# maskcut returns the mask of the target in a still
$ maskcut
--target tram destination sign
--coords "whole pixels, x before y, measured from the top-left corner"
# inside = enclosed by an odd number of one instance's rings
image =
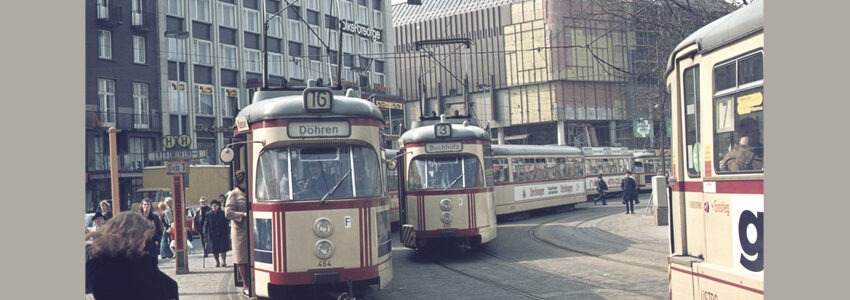
[[[313,122],[303,122],[293,121],[289,123],[288,132],[289,137],[294,138],[315,138],[338,137],[348,137],[351,133],[351,124],[347,121],[335,121]]]
[[[426,153],[431,153],[452,152],[460,152],[463,150],[463,146],[462,142],[446,142],[444,143],[429,143],[425,145],[425,149]]]
[[[197,149],[191,150],[185,149],[187,150],[181,150],[161,151],[148,153],[147,161],[164,161],[185,160],[189,160],[205,158],[207,157],[207,150],[201,149]]]

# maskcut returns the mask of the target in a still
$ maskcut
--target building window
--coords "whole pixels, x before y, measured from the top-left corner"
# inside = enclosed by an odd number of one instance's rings
[[[375,53],[372,53],[376,56],[381,56],[386,54],[385,52],[384,43],[380,42],[376,42],[378,43],[375,43]]]
[[[319,78],[321,77],[323,73],[322,70],[322,66],[320,61],[310,60],[310,68],[311,74],[310,79],[314,79]]]
[[[243,29],[246,31],[259,32],[259,12],[255,10],[247,9],[243,9]]]
[[[333,50],[338,50],[338,32],[333,30],[329,30],[328,37],[328,44],[330,49]]]
[[[323,7],[325,12],[329,15],[336,16],[334,15],[337,15],[338,8],[337,10],[336,0],[324,0],[324,2]]]
[[[133,36],[134,59],[134,63],[143,64],[146,62],[146,45],[144,36],[137,36]]]
[[[341,14],[340,18],[343,19],[348,20],[352,20],[351,15],[352,7],[352,3],[348,1],[343,1]]]
[[[134,128],[141,128],[145,129],[149,128],[150,120],[149,97],[149,87],[147,83],[137,82],[133,82],[134,117]]]
[[[239,104],[238,89],[234,88],[228,88],[224,87],[226,88],[222,88],[222,115],[225,117],[235,117],[236,113],[239,109]]]
[[[375,73],[375,81],[374,83],[382,85],[385,85],[385,74],[379,73]]]
[[[97,5],[97,18],[100,19],[108,19],[109,17],[109,1],[107,0],[97,0],[96,7]]]
[[[314,46],[318,46],[320,45],[319,38],[316,34],[319,34],[320,32],[319,26],[311,25],[310,24],[310,28],[311,28],[315,34],[311,33],[309,33],[309,45]]]
[[[218,2],[219,13],[218,16],[219,20],[218,21],[221,26],[233,28],[237,28],[236,17],[236,7],[231,4],[220,2]]]
[[[260,51],[251,49],[244,49],[245,65],[245,70],[251,72],[260,72],[260,61],[261,63]]]
[[[115,81],[111,79],[106,79],[98,78],[98,94],[100,109],[100,120],[104,127],[114,126],[116,120]]]
[[[292,62],[289,63],[289,72],[290,78],[302,79],[304,78],[302,72],[302,58],[293,58]]]
[[[344,52],[353,53],[354,42],[355,40],[353,35],[344,33],[343,36],[343,50]]]
[[[359,38],[360,44],[360,55],[370,55],[371,53],[370,48],[371,44],[369,40],[365,38]]]
[[[184,82],[176,82],[172,81],[169,91],[169,106],[171,114],[183,114],[188,112],[187,104],[186,99],[186,87]]]
[[[99,30],[98,57],[102,59],[112,59],[112,53],[111,32],[104,30]]]
[[[213,115],[213,104],[214,94],[212,86],[202,85],[196,85],[197,90],[196,99],[196,106],[195,113],[203,115]]]
[[[268,53],[269,60],[268,65],[268,71],[270,75],[282,76],[283,75],[282,68],[282,55],[278,53]]]
[[[128,151],[122,162],[122,169],[127,170],[143,170],[146,153],[153,151],[153,140],[150,138],[132,137],[128,139]]]
[[[230,69],[238,69],[237,59],[238,61],[237,52],[237,47],[224,44],[220,44],[220,67]]]
[[[282,37],[281,28],[281,18],[271,14],[267,14],[266,16],[266,20],[268,20],[268,35],[271,36],[280,38]]]
[[[290,41],[301,42],[302,40],[301,33],[301,24],[299,21],[295,20],[289,20],[289,39]]]
[[[210,41],[194,39],[193,42],[195,52],[193,56],[194,57],[193,62],[197,64],[208,65],[213,65],[212,55],[211,50],[211,43]]]
[[[311,9],[315,11],[317,11],[319,10],[318,6],[318,2],[320,1],[306,1],[306,3],[304,5],[305,8]]]
[[[172,61],[185,62],[185,41],[180,39],[174,38],[168,38],[168,50],[167,59]]]
[[[167,14],[176,16],[181,17],[183,16],[183,7],[182,0],[167,0],[167,8],[166,12]]]
[[[369,19],[369,8],[365,6],[358,6],[358,23],[361,23],[367,26],[371,25],[370,24]]]
[[[375,10],[373,11],[374,23],[374,27],[378,29],[382,29],[384,21],[382,12],[377,10]]]
[[[210,13],[210,7],[209,0],[193,0],[193,18],[196,20],[206,22],[211,22]]]
[[[345,81],[347,81],[351,82],[353,77],[351,73],[352,73],[351,68],[349,67],[343,67],[342,75],[342,79]]]
[[[138,26],[143,25],[143,5],[142,0],[132,0],[131,3],[131,11],[132,25],[134,26]]]

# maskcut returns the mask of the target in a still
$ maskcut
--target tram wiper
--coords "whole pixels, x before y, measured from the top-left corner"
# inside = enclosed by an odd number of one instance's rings
[[[328,197],[337,191],[343,181],[350,175],[352,170],[350,169],[343,177],[339,179],[337,183],[333,186],[333,188],[329,191],[321,198],[320,203],[324,204],[325,201],[327,197]]]
[[[458,182],[463,176],[465,174],[461,173],[458,177],[447,186],[444,190],[445,191],[454,186],[454,184]]]

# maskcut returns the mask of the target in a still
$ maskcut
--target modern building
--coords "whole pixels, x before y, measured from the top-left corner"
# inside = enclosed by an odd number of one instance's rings
[[[457,1],[423,1],[421,5],[397,4],[393,6],[393,24],[396,42],[393,46],[398,57],[397,72],[399,95],[405,99],[406,125],[410,124],[420,116],[420,99],[424,99],[424,114],[451,114],[458,110],[467,111],[460,105],[466,98],[471,102],[469,113],[484,127],[488,127],[500,143],[554,144],[580,146],[633,146],[632,123],[638,117],[650,118],[649,110],[635,108],[643,101],[637,91],[647,86],[636,85],[625,75],[641,57],[636,31],[631,26],[609,18],[595,10],[592,1],[570,0],[493,0],[481,1],[461,0]]]
[[[141,171],[143,167],[163,164],[148,160],[148,153],[167,150],[162,137],[188,135],[188,149],[206,150],[206,157],[194,162],[198,164],[219,164],[218,152],[231,140],[233,121],[239,110],[249,104],[252,93],[264,84],[263,71],[267,70],[267,87],[304,86],[309,79],[323,78],[325,83],[340,82],[344,87],[356,89],[362,98],[374,101],[384,112],[387,122],[388,145],[397,134],[397,128],[403,118],[401,97],[395,96],[394,62],[386,45],[393,45],[389,0],[86,0],[86,204],[111,197],[108,128],[114,126],[119,130],[118,143],[120,190],[123,198],[142,186]]]
[[[156,20],[157,0],[86,0],[85,5],[85,26],[86,30],[85,113],[86,207],[93,202],[112,198],[111,191],[108,127],[117,128],[119,191],[129,191],[141,187],[141,169],[145,165],[146,153],[156,150],[162,133],[159,68],[160,58],[158,48],[159,38]]]

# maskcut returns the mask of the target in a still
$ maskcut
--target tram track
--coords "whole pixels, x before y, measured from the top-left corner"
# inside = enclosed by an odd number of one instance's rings
[[[468,272],[463,271],[458,268],[452,267],[442,262],[435,260],[432,261],[439,266],[462,276],[479,281],[485,283],[489,284],[498,288],[526,298],[531,299],[545,300],[546,298],[535,295],[528,292],[524,290],[505,284],[498,282],[498,281],[480,277],[475,275]]]

